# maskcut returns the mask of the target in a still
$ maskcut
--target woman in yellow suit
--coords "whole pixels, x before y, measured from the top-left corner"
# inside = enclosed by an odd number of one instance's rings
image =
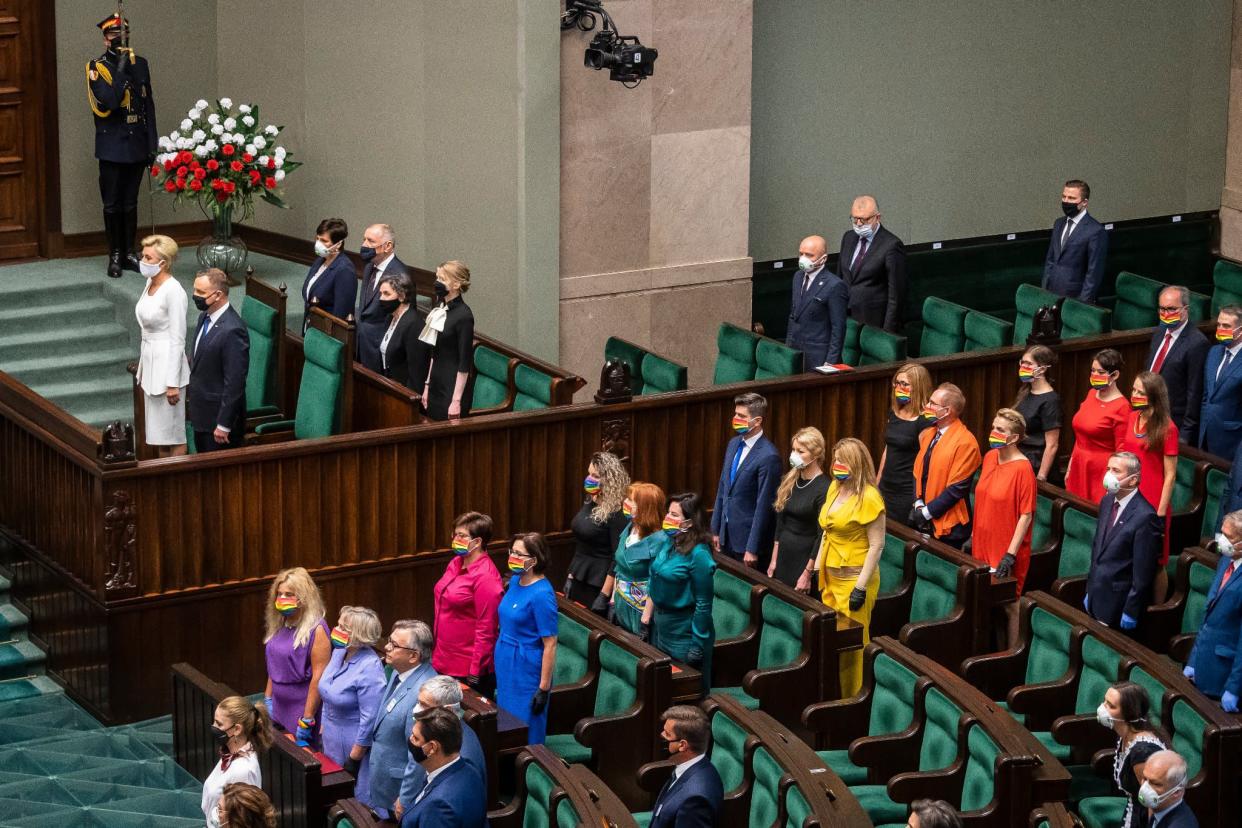
[[[830,474],[833,478],[818,520],[824,534],[814,566],[819,573],[823,602],[840,614],[850,618],[862,625],[864,646],[869,640],[869,620],[881,583],[877,568],[885,537],[885,504],[878,488],[873,462],[865,445],[856,438],[844,438],[833,446]],[[862,678],[862,650],[857,650],[840,656],[841,698],[851,697],[860,691]]]

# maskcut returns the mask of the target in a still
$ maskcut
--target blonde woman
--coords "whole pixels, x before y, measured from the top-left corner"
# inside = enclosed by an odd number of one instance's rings
[[[143,239],[140,268],[147,281],[135,307],[135,313],[141,329],[141,341],[136,380],[144,392],[145,442],[154,447],[159,458],[186,454],[185,405],[184,390],[190,379],[190,367],[185,351],[188,300],[185,290],[173,277],[171,271],[179,247],[171,237],[153,234]]]
[[[876,485],[874,466],[866,446],[857,438],[845,438],[834,444],[830,469],[832,479],[818,520],[824,537],[814,565],[820,577],[822,601],[839,613],[863,625],[863,645],[869,641],[869,619],[881,583],[877,568],[885,537],[885,508],[883,499]],[[857,694],[862,686],[862,649],[840,656],[840,690],[843,698]]]
[[[423,396],[428,416],[435,420],[463,417],[469,414],[472,392],[469,381],[473,363],[474,341],[474,316],[462,296],[470,288],[470,271],[461,261],[450,260],[437,267],[435,287],[438,303],[428,314],[420,339],[432,347],[432,361]]]
[[[332,655],[317,685],[322,704],[322,734],[323,752],[356,778],[355,797],[369,805],[386,805],[371,802],[368,758],[377,712],[386,687],[384,668],[375,648],[382,635],[382,626],[379,617],[372,609],[345,605],[340,611],[337,623],[330,636]]]
[[[919,434],[935,423],[921,415],[934,389],[930,374],[921,364],[908,363],[901,366],[893,377],[890,407],[885,432],[885,447],[880,460],[878,488],[884,498],[885,510],[889,519],[905,521],[914,502],[914,461],[919,449]]]
[[[312,745],[317,742],[320,701],[319,681],[330,659],[330,631],[324,619],[325,611],[320,593],[306,569],[298,567],[284,570],[277,575],[269,592],[266,614],[265,652],[268,677],[265,693],[265,701],[274,721],[287,731],[295,734],[300,744]]]
[[[219,750],[220,758],[204,783],[201,804],[208,828],[216,828],[221,825],[218,805],[225,787],[237,783],[245,783],[259,787],[262,783],[258,753],[267,751],[272,746],[271,720],[266,708],[261,704],[252,705],[242,696],[231,696],[222,700],[214,711],[211,729]]]
[[[608,452],[597,452],[591,456],[583,483],[584,498],[581,507],[570,523],[575,545],[564,588],[566,597],[603,615],[607,613],[608,597],[600,595],[600,590],[612,566],[620,536],[629,520],[622,512],[622,504],[631,479],[618,457]]]
[[[814,582],[814,570],[812,566],[820,533],[818,518],[824,504],[830,481],[822,469],[825,453],[825,440],[819,429],[808,427],[798,431],[791,440],[790,468],[779,485],[774,506],[776,513],[776,529],[768,575],[803,592],[810,592]]]

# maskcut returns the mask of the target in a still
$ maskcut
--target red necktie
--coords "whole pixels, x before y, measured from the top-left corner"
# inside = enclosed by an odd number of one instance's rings
[[[1163,343],[1156,356],[1152,364],[1151,371],[1158,374],[1171,346],[1173,336],[1171,332],[1166,332]]]
[[[1232,563],[1224,572],[1219,590],[1222,590],[1227,585],[1235,568],[1235,567]]]

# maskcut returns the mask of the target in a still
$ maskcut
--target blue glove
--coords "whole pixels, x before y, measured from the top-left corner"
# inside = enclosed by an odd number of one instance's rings
[[[1134,630],[1138,622],[1127,614],[1123,612],[1120,622],[1120,628],[1123,630]]]
[[[316,721],[314,717],[303,717],[298,719],[295,737],[296,745],[306,747],[310,746],[313,739],[313,729]]]
[[[1082,604],[1084,611],[1089,611],[1089,595],[1085,595]]]
[[[1222,694],[1221,703],[1221,707],[1225,712],[1234,713],[1238,713],[1238,697],[1231,692],[1226,691]]]
[[[1195,676],[1195,671],[1193,667],[1187,664],[1183,671],[1183,675],[1189,680],[1193,681]]]
[[[264,704],[270,716],[274,708],[274,699],[271,697],[267,697],[265,696],[263,700]]]

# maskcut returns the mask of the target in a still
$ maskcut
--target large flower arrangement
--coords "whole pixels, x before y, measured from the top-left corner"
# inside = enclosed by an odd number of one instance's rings
[[[190,201],[196,203],[218,226],[223,223],[226,229],[240,207],[239,221],[253,216],[253,201],[255,196],[279,208],[287,208],[279,193],[286,174],[300,166],[277,141],[283,127],[272,125],[260,126],[258,106],[238,103],[235,110],[231,98],[220,98],[213,107],[205,100],[198,100],[176,130],[158,140],[160,149],[150,173],[174,199],[174,204]]]

